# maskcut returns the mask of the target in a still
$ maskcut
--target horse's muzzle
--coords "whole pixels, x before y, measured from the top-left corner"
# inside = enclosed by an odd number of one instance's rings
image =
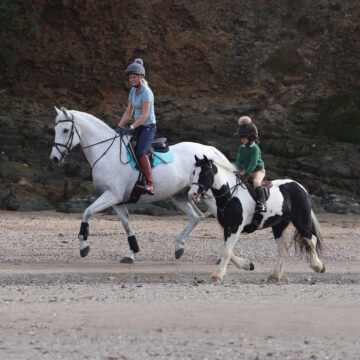
[[[56,165],[57,164],[59,163],[59,159],[56,157],[54,157],[49,160],[53,161]]]
[[[199,199],[199,194],[196,192],[192,192],[194,193],[189,193],[189,197],[191,201],[192,200],[193,202],[197,202],[201,199]]]

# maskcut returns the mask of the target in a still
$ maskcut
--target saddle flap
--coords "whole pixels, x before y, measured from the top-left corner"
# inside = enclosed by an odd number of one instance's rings
[[[263,190],[264,188],[265,200],[266,200],[269,198],[270,194],[270,190],[273,185],[273,184],[271,181],[267,180],[263,180],[262,182]],[[256,197],[255,190],[253,184],[253,182],[247,180],[243,182],[246,186],[247,189],[254,200],[256,201]]]

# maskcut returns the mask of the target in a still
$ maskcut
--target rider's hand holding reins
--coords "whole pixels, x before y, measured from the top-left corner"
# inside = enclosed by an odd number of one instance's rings
[[[127,135],[129,135],[132,130],[130,127],[125,127],[123,128],[119,126],[116,126],[115,131],[122,136]]]

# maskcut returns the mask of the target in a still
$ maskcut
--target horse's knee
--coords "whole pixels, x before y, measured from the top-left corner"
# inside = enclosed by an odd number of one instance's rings
[[[230,249],[227,247],[226,246],[222,253],[222,258],[225,259],[229,259],[231,257],[232,253],[232,249]]]

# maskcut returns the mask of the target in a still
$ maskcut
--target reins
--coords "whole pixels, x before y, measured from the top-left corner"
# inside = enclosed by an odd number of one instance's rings
[[[74,120],[74,116],[71,112],[72,119],[61,120],[57,121],[56,125],[63,122],[71,122],[72,126],[69,138],[66,144],[56,143],[54,141],[54,147],[58,150],[61,155],[63,160],[65,155],[65,151],[61,151],[60,147],[65,148],[69,153],[72,151],[71,147],[73,140],[74,134],[74,130],[75,130],[80,140],[81,140],[80,134],[76,127]],[[96,143],[85,146],[79,149],[82,150],[111,141],[111,142],[107,149],[103,153],[90,167],[92,171],[95,166],[108,152],[114,143],[117,137],[120,137],[120,160],[123,164],[127,164],[129,162],[123,162],[121,158],[121,143],[125,143],[121,136],[115,133],[115,136],[105,140],[100,141]],[[134,156],[134,151],[129,140],[129,146]],[[137,163],[135,155],[134,157]],[[140,165],[137,162],[138,167]]]
[[[207,195],[206,192],[200,195],[201,198],[206,199],[217,199],[222,197],[230,193],[230,198],[232,197],[237,190],[237,189],[240,185],[243,189],[246,189],[246,185],[245,185],[243,180],[239,177],[235,175],[236,177],[236,184],[230,188],[226,192],[221,195],[216,196],[214,195]],[[204,186],[201,184],[197,182],[193,182],[192,185],[196,185],[204,191]],[[212,169],[212,166],[209,167]],[[209,190],[208,188],[207,192]]]

